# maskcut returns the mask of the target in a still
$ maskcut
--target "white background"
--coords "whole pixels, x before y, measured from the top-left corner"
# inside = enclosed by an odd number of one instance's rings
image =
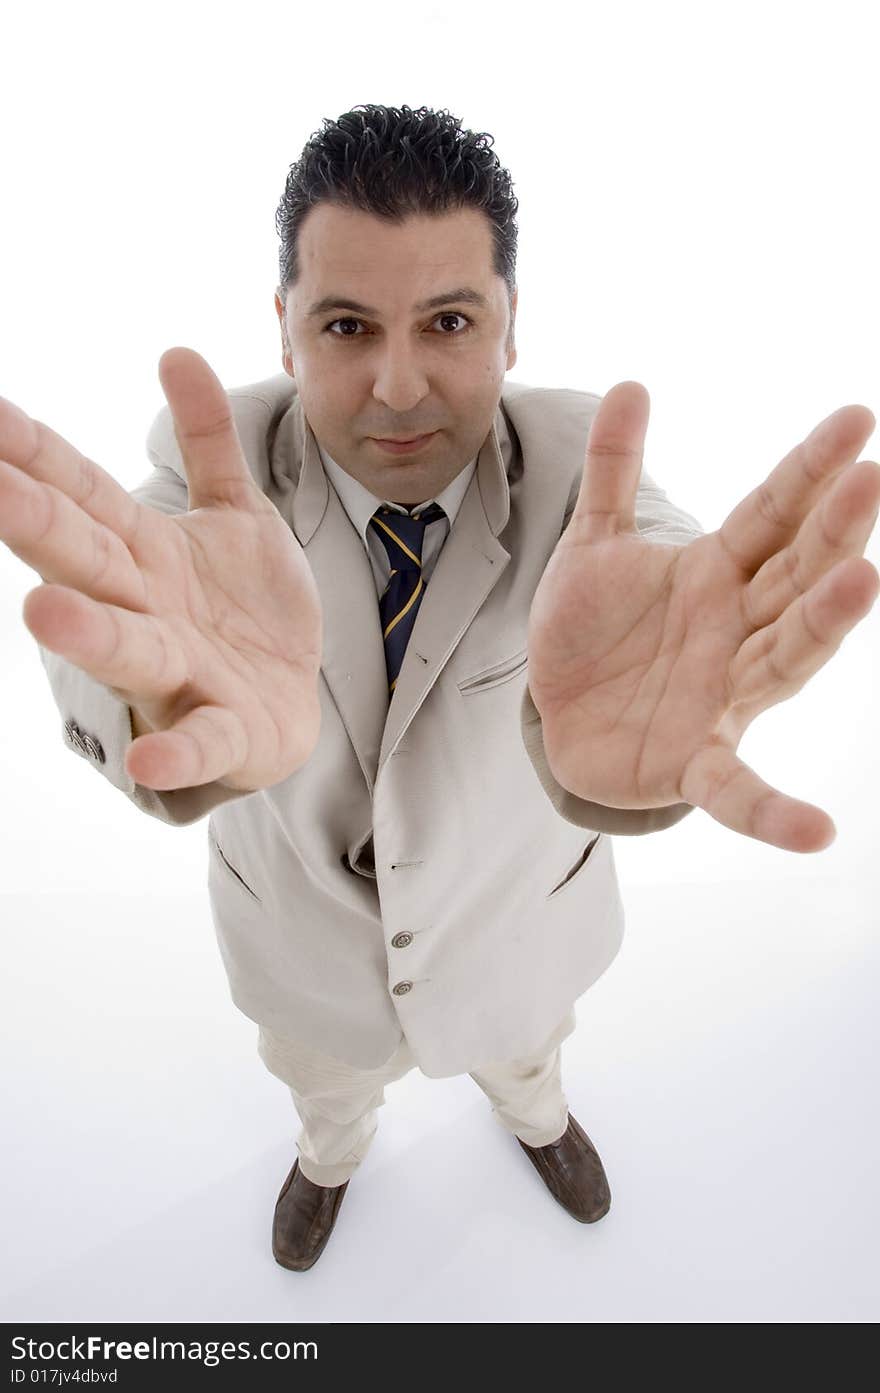
[[[229,1004],[207,910],[205,823],[174,829],[145,816],[62,745],[60,717],[20,609],[40,577],[0,546],[0,736],[4,1066],[4,1305],[7,1319],[853,1321],[876,1320],[877,1167],[877,607],[803,692],[757,719],[738,752],[770,784],[829,811],[839,835],[824,853],[797,856],[734,834],[698,810],[669,832],[614,842],[629,924],[618,963],[578,1004],[579,1030],[564,1054],[569,1103],[602,1152],[615,1200],[607,1219],[583,1229],[554,1205],[471,1081],[410,1077],[391,1087],[373,1150],[350,1190],[326,1255],[310,1274],[283,1273],[267,1242],[274,1197],[293,1159],[296,1122],[287,1096],[254,1055],[254,1027]],[[21,6],[4,32],[0,392],[49,424],[132,488],[150,473],[143,437],[163,401],[156,361],[173,344],[196,347],[230,387],[282,372],[273,294],[279,274],[274,216],[288,169],[313,130],[361,101],[449,108],[470,129],[490,131],[520,199],[516,381],[604,393],[622,378],[643,381],[652,399],[645,468],[708,531],[822,418],[848,402],[879,412],[876,45],[865,3],[641,4],[298,5],[252,2],[244,7],[159,2],[142,15],[107,4]],[[876,431],[862,457],[879,458]],[[880,562],[876,532],[865,554]]]

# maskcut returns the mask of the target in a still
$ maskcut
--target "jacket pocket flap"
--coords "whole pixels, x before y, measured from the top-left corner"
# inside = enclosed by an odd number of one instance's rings
[[[209,828],[209,845],[216,853],[223,865],[236,879],[240,884],[257,903],[261,903],[260,898],[226,857],[219,844],[213,831]]]
[[[601,837],[602,833],[595,833],[588,844],[580,854],[575,862],[549,894],[547,898],[551,898],[565,886],[569,885],[588,861],[593,850]]]
[[[513,655],[458,682],[459,690],[464,694],[477,691],[482,691],[509,680],[527,667],[528,657],[526,648]]]

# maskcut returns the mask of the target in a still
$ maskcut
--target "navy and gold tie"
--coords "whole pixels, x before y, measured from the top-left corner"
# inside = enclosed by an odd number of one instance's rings
[[[389,684],[389,699],[393,694],[406,648],[427,583],[422,578],[422,550],[425,526],[447,515],[439,504],[432,503],[426,508],[405,514],[384,507],[377,510],[370,522],[383,541],[391,564],[391,576],[379,602]]]

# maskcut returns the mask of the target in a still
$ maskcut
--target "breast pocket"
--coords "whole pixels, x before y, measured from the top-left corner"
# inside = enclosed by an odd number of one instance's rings
[[[511,680],[527,668],[528,658],[527,649],[522,649],[517,653],[458,682],[459,691],[464,695],[488,690]]]
[[[227,858],[220,846],[213,831],[209,828],[209,846],[216,857],[221,868],[234,878],[235,882],[247,892],[257,904],[261,903],[260,898],[238,871]]]
[[[573,864],[548,894],[548,899],[557,897],[576,882],[587,864],[602,834],[597,832],[592,838]]]

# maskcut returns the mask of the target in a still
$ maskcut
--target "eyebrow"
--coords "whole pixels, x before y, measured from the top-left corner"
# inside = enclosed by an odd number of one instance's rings
[[[441,293],[417,304],[412,308],[419,313],[441,307],[454,301],[465,303],[485,309],[489,309],[489,302],[483,294],[471,287],[461,287],[450,291]],[[313,304],[307,312],[306,317],[310,319],[324,314],[334,309],[342,309],[372,317],[379,317],[380,313],[376,308],[367,306],[343,296],[328,295]]]

